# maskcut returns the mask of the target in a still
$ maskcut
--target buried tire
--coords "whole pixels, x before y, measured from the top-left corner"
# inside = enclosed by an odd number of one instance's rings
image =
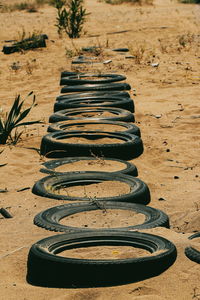
[[[56,97],[56,101],[62,101],[68,99],[73,100],[71,99],[77,98],[75,99],[79,98],[79,99],[83,97],[95,97],[93,96],[100,97],[107,97],[107,98],[111,96],[124,97],[129,97],[130,99],[130,94],[128,92],[122,91],[92,91],[90,92],[77,92],[69,94],[70,93],[66,94],[60,95]]]
[[[131,86],[129,84],[125,83],[111,83],[107,84],[89,84],[69,86],[63,86],[61,89],[61,93],[75,92],[94,91],[119,91],[130,90],[131,88]]]
[[[28,255],[27,272],[27,280],[30,284],[38,286],[55,287],[77,287],[86,286],[90,287],[115,285],[128,283],[146,279],[160,274],[170,267],[176,259],[177,254],[175,246],[170,241],[158,236],[150,234],[135,232],[121,232],[112,230],[104,232],[103,230],[99,232],[88,232],[61,234],[49,237],[39,241],[32,245]],[[105,246],[126,246],[143,249],[153,254],[146,255],[142,257],[135,258],[115,259],[86,259],[65,257],[56,255],[65,250],[82,248],[86,251],[90,247],[96,246],[102,247]]]
[[[148,204],[150,201],[150,192],[148,186],[141,180],[132,176],[127,175],[104,172],[71,172],[61,175],[51,175],[43,178],[37,181],[32,188],[32,192],[37,195],[44,197],[49,198],[60,200],[75,201],[87,201],[91,200],[98,201],[112,201],[127,202],[144,204]],[[111,196],[106,191],[106,196],[96,196],[92,197],[86,193],[84,186],[96,185],[95,190],[96,194],[98,194],[98,188],[97,184],[105,184],[106,187],[107,181],[111,186],[111,182],[114,182],[116,188],[116,184],[120,185],[121,184],[127,187],[126,192],[122,194]],[[84,196],[79,196],[68,193],[70,187],[76,187],[76,191],[78,186],[83,186],[81,191],[84,192]]]
[[[199,251],[196,249],[192,247],[186,247],[185,251],[185,255],[191,260],[195,262],[200,264],[200,251]],[[198,232],[189,237],[189,239],[191,239],[200,238],[200,232]]]
[[[96,108],[103,107],[115,107],[127,110],[133,113],[135,111],[134,104],[133,100],[131,98],[127,97],[121,98],[116,96],[104,97],[97,97],[93,96],[95,97],[88,97],[78,98],[68,99],[61,101],[56,101],[54,105],[54,112],[66,109],[76,108],[87,107],[85,108],[92,107],[98,107]]]
[[[90,120],[92,121],[82,120],[75,121],[71,120],[66,120],[68,121],[65,121],[53,123],[48,127],[47,131],[50,132],[62,131],[81,130],[91,130],[95,130],[96,132],[100,131],[115,132],[123,133],[127,133],[139,136],[140,137],[141,136],[141,132],[139,128],[139,127],[132,123],[127,122],[111,121],[104,120],[100,121]]]
[[[134,122],[135,120],[134,115],[129,111],[123,109],[117,108],[104,107],[100,108],[98,107],[91,107],[87,108],[83,107],[85,108],[79,108],[67,109],[61,110],[56,112],[50,116],[49,121],[51,123],[67,120],[102,120],[117,121],[130,122]]]
[[[113,230],[126,230],[147,229],[157,227],[165,227],[169,228],[169,218],[165,213],[160,210],[147,206],[139,204],[132,203],[118,202],[106,202],[102,203],[100,202],[96,203],[91,201],[90,202],[80,203],[75,203],[58,206],[53,207],[43,211],[36,215],[34,219],[34,224],[38,226],[46,229],[51,231],[60,232],[90,231]],[[96,211],[101,210],[102,214],[101,218],[104,218],[108,209],[111,210],[124,210],[136,213],[145,216],[145,220],[139,224],[113,228],[109,227],[100,228],[80,227],[76,227],[60,224],[60,220],[67,217],[80,213],[85,212]],[[118,216],[117,222],[121,221],[120,220],[120,216]],[[133,220],[134,222],[134,215]]]
[[[52,158],[64,157],[85,156],[96,156],[101,157],[116,158],[121,159],[130,160],[139,156],[143,153],[143,143],[141,138],[135,135],[126,133],[106,132],[98,131],[100,132],[92,131],[57,131],[43,136],[41,143],[40,151],[41,155]]]
[[[138,176],[138,172],[137,167],[133,164],[127,161],[118,159],[110,158],[105,158],[85,157],[69,157],[60,159],[54,160],[52,160],[45,162],[42,165],[46,168],[41,168],[40,170],[41,172],[53,175],[60,175],[68,172],[60,172],[55,169],[61,166],[65,166],[69,173],[70,171],[70,164],[73,164],[72,165],[77,163],[84,162],[85,168],[88,170],[82,170],[84,171],[99,171],[100,167],[102,172],[103,171],[120,174],[124,174],[133,176],[137,177]],[[116,167],[116,165],[120,165],[120,168]],[[96,169],[93,167],[97,165]],[[114,165],[114,171],[112,168]],[[91,165],[91,170],[89,168]],[[78,170],[76,169],[75,169],[76,172]],[[74,171],[74,170],[71,170],[71,172]],[[106,169],[109,168],[109,170]]]
[[[60,81],[60,85],[68,85],[72,86],[73,85],[92,84],[107,84],[120,81],[126,80],[126,76],[117,74],[78,74],[76,75],[72,75],[64,77],[62,76]],[[86,79],[89,77],[91,77],[91,79]]]

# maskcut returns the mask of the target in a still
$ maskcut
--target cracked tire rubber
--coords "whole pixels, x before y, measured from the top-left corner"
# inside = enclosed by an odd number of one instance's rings
[[[105,171],[112,173],[130,175],[136,177],[138,176],[138,172],[137,167],[133,164],[127,161],[118,159],[111,158],[107,158],[99,159],[92,157],[67,157],[69,158],[65,158],[56,160],[51,160],[43,163],[44,168],[41,168],[40,171],[47,174],[55,175],[59,175],[63,174],[68,172],[65,172],[60,172],[55,169],[65,164],[67,170],[69,170],[70,173],[70,164],[73,164],[81,161],[85,163],[86,168],[88,168],[88,163],[89,164],[97,164],[99,172],[99,168],[103,169],[103,165],[110,164],[108,163],[116,164],[120,163],[121,167],[121,169],[117,171]],[[88,169],[86,170],[89,171]]]
[[[169,228],[169,218],[165,213],[160,210],[147,206],[139,204],[119,202],[112,202],[96,203],[89,201],[91,202],[79,203],[75,203],[58,206],[53,207],[43,211],[36,215],[34,219],[34,224],[38,226],[46,229],[51,231],[60,232],[90,231],[113,230],[132,230],[147,229],[157,227],[165,227]],[[131,211],[137,214],[142,214],[145,216],[145,220],[141,223],[136,225],[130,225],[125,227],[105,228],[101,228],[79,227],[75,227],[64,225],[59,223],[60,220],[69,216],[74,215],[78,213],[92,211],[101,211],[105,214],[107,209],[116,210],[126,210]],[[120,219],[120,215],[118,218]],[[133,218],[134,221],[134,215]]]
[[[133,113],[135,111],[133,99],[127,97],[121,98],[114,96],[112,96],[108,98],[100,97],[93,97],[75,98],[71,100],[69,99],[61,101],[56,101],[54,105],[54,112],[66,109],[76,108],[87,107],[85,108],[92,107],[115,107],[127,110]]]
[[[132,176],[122,174],[118,174],[105,172],[70,172],[65,174],[56,176],[52,175],[43,178],[37,181],[32,188],[32,192],[37,195],[44,197],[49,198],[60,200],[75,201],[87,201],[91,200],[91,197],[86,197],[87,195],[83,197],[63,195],[57,191],[65,187],[65,189],[72,186],[77,186],[95,184],[102,183],[108,181],[113,181],[127,184],[130,190],[128,193],[120,195],[114,196],[99,197],[95,197],[95,201],[112,201],[127,202],[143,204],[147,205],[150,201],[150,192],[148,186],[141,180]]]
[[[126,80],[126,76],[117,74],[85,74],[71,75],[70,73],[70,76],[62,77],[60,81],[60,85],[68,85],[72,86],[73,85],[92,84],[109,84],[115,82]],[[88,77],[91,77],[91,79],[84,79]]]
[[[200,251],[199,251],[196,249],[192,247],[186,247],[185,251],[185,255],[191,260],[199,264],[200,264]],[[189,239],[193,239],[198,238],[200,237],[200,232],[198,232],[189,237]]]
[[[61,122],[59,121],[70,120],[102,120],[115,121],[130,122],[134,122],[135,120],[134,115],[129,111],[123,109],[117,108],[113,108],[105,107],[101,108],[95,107],[91,107],[89,108],[81,108],[67,109],[56,112],[50,116],[49,121],[50,123]],[[103,115],[107,113],[111,115]]]
[[[131,88],[131,86],[129,84],[125,83],[111,83],[107,84],[89,84],[70,86],[63,86],[61,89],[61,93],[75,92],[92,91],[117,91],[130,90]]]
[[[124,97],[130,97],[130,94],[128,92],[122,91],[92,91],[94,92],[90,91],[92,92],[81,92],[77,93],[77,92],[69,94],[59,95],[56,99],[56,101],[62,101],[68,99],[72,100],[72,99],[76,98],[74,99],[85,97],[107,97],[107,98],[111,96]]]
[[[132,134],[124,133],[116,133],[106,132],[98,131],[100,132],[92,131],[57,131],[43,136],[41,143],[40,150],[41,155],[52,158],[82,156],[92,156],[123,159],[126,160],[130,160],[139,156],[143,153],[143,143],[140,137]],[[66,141],[71,138],[80,139],[86,139],[90,143],[78,143],[75,139],[74,143]],[[103,139],[108,138],[111,140],[111,143],[104,143]],[[102,144],[95,143],[95,140],[99,140],[102,139]],[[113,137],[115,139],[115,142],[112,142]],[[117,143],[116,140],[120,140]]]
[[[166,270],[175,262],[177,254],[176,247],[168,240],[162,237],[146,233],[117,231],[113,230],[107,231],[103,231],[96,232],[85,232],[62,234],[52,236],[41,240],[32,245],[28,255],[27,272],[27,279],[28,283],[38,286],[55,287],[71,287],[75,288],[82,287],[91,287],[117,285],[122,284],[140,281],[160,274]],[[114,257],[109,259],[86,259],[65,257],[56,255],[65,250],[79,248],[83,248],[87,251],[87,248],[96,246],[102,247],[105,246],[126,246],[144,249],[154,255],[148,254],[141,257],[122,258],[116,259]]]
[[[53,123],[48,127],[47,131],[50,132],[64,131],[79,130],[85,131],[90,130],[94,131],[95,130],[96,132],[101,131],[100,125],[101,126],[103,126],[103,130],[107,132],[112,132],[127,133],[136,135],[140,137],[141,137],[141,132],[139,128],[139,127],[132,123],[127,122],[109,121],[94,121],[96,120],[88,121],[78,121],[74,122],[71,120],[67,121],[60,122],[54,123]],[[93,125],[99,129],[92,129]],[[109,129],[111,126],[114,130]],[[119,127],[123,128],[123,130],[120,130]]]

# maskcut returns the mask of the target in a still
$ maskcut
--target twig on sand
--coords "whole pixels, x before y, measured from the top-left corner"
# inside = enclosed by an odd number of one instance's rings
[[[1,256],[0,255],[0,259],[4,258],[18,251],[19,251],[24,248],[28,248],[30,246],[23,246],[21,247],[16,249],[8,253]]]

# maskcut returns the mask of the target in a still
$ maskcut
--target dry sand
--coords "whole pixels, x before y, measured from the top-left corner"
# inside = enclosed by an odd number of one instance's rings
[[[200,7],[196,5],[187,5],[165,0],[155,0],[154,6],[135,6],[127,4],[114,6],[93,0],[86,0],[86,6],[90,14],[85,28],[87,32],[82,38],[73,41],[76,48],[101,45],[102,51],[99,61],[111,59],[110,64],[75,65],[80,70],[89,70],[120,73],[127,76],[127,81],[133,89],[130,93],[134,100],[136,109],[136,124],[140,127],[145,151],[141,156],[133,161],[138,168],[140,178],[147,183],[151,191],[151,206],[162,210],[170,216],[171,229],[157,228],[145,231],[166,237],[176,245],[178,252],[177,260],[169,269],[159,276],[144,281],[120,286],[101,288],[71,289],[42,288],[29,285],[26,281],[26,267],[28,251],[32,244],[41,239],[55,234],[33,225],[33,218],[39,211],[65,202],[32,195],[31,188],[35,182],[44,176],[39,170],[44,159],[38,154],[41,138],[46,132],[49,117],[52,113],[54,102],[60,91],[59,81],[61,70],[71,70],[71,58],[66,56],[66,48],[76,52],[69,38],[58,39],[55,24],[56,13],[54,8],[47,6],[40,8],[37,13],[20,12],[0,13],[0,47],[4,46],[6,40],[15,38],[23,27],[27,33],[36,30],[48,34],[47,48],[23,53],[16,53],[9,55],[0,54],[1,109],[6,112],[13,102],[15,95],[20,94],[24,97],[33,90],[36,95],[38,105],[33,109],[28,118],[32,120],[40,119],[46,122],[42,125],[34,125],[26,128],[17,146],[1,146],[0,164],[8,163],[0,168],[1,174],[0,188],[9,190],[0,194],[0,206],[6,208],[14,216],[10,220],[0,216],[0,234],[1,238],[0,257],[0,299],[5,300],[47,300],[112,300],[175,300],[200,299],[199,279],[200,275],[199,265],[189,260],[184,254],[185,247],[190,243],[186,238],[196,231],[200,231],[200,169],[199,156],[200,137],[199,133],[200,119],[199,95],[200,37],[199,33]],[[127,58],[110,50],[119,47],[129,47],[136,59]],[[159,67],[152,67],[152,63],[159,63]],[[30,186],[30,188],[20,192],[19,190]],[[12,3],[14,1],[8,0],[1,2]],[[127,31],[122,33],[112,34],[120,31]]]

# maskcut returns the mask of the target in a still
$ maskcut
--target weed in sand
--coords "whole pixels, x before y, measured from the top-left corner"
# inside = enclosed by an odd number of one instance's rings
[[[180,0],[181,3],[190,4],[196,4],[200,3],[200,0]]]
[[[27,61],[24,67],[27,75],[32,75],[33,71],[33,70],[37,68],[36,61],[36,59],[32,59],[31,61]]]
[[[141,44],[135,47],[131,47],[133,46],[129,45],[129,51],[132,56],[134,56],[135,62],[137,64],[141,64],[144,57],[144,54],[146,50],[146,46],[145,44]]]
[[[20,137],[22,133],[18,133],[16,129],[20,126],[30,125],[32,124],[41,123],[41,121],[36,121],[22,122],[20,121],[24,120],[34,106],[36,106],[35,101],[35,95],[33,96],[33,100],[32,104],[29,108],[22,111],[23,105],[27,97],[31,96],[34,92],[30,92],[26,98],[22,101],[20,103],[20,95],[16,96],[16,97],[12,106],[10,112],[3,117],[0,117],[0,144],[6,144],[7,140],[10,139],[11,143],[16,144],[19,140]],[[13,128],[15,131],[14,135],[12,135]]]
[[[153,5],[153,0],[102,0],[105,2],[109,4],[118,4],[127,3],[134,4],[145,5],[145,4],[149,5]]]
[[[18,61],[16,62],[14,62],[9,66],[10,70],[14,71],[15,73],[16,74],[21,68],[20,62]]]
[[[63,31],[64,32],[70,37],[68,38],[79,38],[81,33],[83,29],[83,24],[85,23],[87,12],[86,14],[86,9],[83,8],[82,3],[83,5],[83,0],[68,0],[70,1],[62,0],[53,0],[54,5],[57,10],[57,22],[55,26],[57,27],[59,36],[62,36]],[[65,5],[66,5],[68,9],[66,11]]]

